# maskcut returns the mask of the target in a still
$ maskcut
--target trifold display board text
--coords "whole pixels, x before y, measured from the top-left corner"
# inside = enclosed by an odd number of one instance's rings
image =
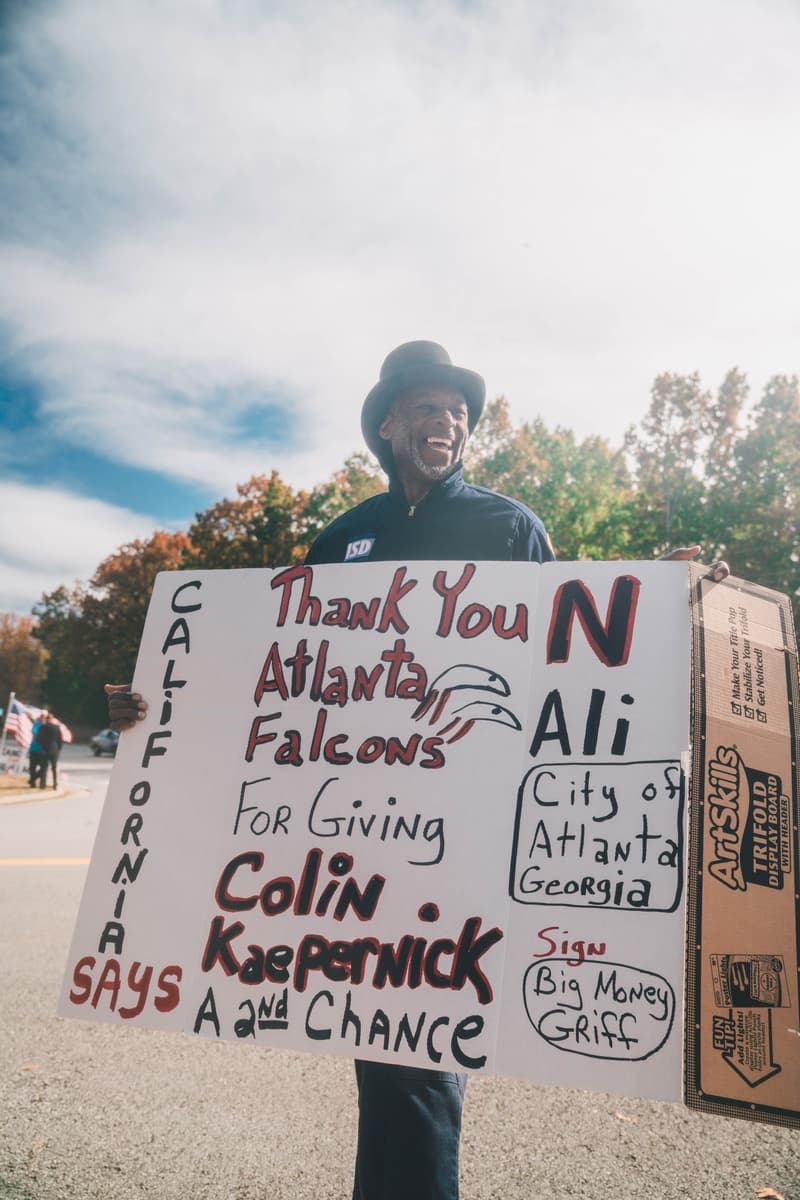
[[[687,570],[681,563],[531,564],[393,563],[161,574],[154,588],[134,683],[150,706],[146,720],[122,737],[68,962],[60,1009],[64,1015],[426,1067],[502,1073],[643,1097],[681,1098],[685,896],[685,803],[682,755],[687,751],[690,650]]]

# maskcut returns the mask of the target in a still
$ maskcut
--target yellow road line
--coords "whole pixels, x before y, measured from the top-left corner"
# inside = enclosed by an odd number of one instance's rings
[[[0,859],[0,867],[5,866],[49,866],[88,865],[90,858],[42,858],[12,858]]]

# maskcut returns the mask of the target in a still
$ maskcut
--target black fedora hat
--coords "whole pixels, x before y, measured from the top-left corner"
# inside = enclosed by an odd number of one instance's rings
[[[453,365],[447,351],[437,343],[423,340],[404,343],[391,351],[382,364],[379,381],[371,390],[364,401],[361,417],[362,433],[369,448],[385,468],[391,463],[391,446],[380,435],[379,430],[397,396],[407,390],[423,384],[448,386],[463,394],[468,408],[468,426],[471,433],[481,417],[485,400],[485,384],[483,378],[473,371]]]

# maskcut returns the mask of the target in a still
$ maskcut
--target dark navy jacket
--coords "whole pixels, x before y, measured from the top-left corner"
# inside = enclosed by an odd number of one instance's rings
[[[370,498],[333,521],[315,540],[306,559],[308,565],[350,561],[474,560],[479,561],[553,561],[554,555],[544,525],[534,513],[521,503],[485,488],[465,483],[460,466],[445,479],[436,483],[418,505],[411,509],[399,483],[392,480],[389,491]]]

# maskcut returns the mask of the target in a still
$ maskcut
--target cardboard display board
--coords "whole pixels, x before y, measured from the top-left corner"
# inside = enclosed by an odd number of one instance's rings
[[[464,563],[389,564],[163,574],[155,584],[134,683],[150,705],[147,719],[121,739],[68,962],[59,1011],[64,1015],[419,1066],[513,1074],[541,1081],[672,1101],[682,1097],[686,895],[686,809],[683,764],[688,745],[690,630],[685,563]],[[718,976],[735,947],[714,947]],[[774,945],[746,953],[789,954]]]
[[[694,652],[692,809],[693,813],[690,864],[689,969],[686,1101],[694,1109],[800,1127],[800,901],[798,879],[798,694],[797,649],[789,600],[784,596],[734,578],[713,586],[692,568],[692,595]]]

